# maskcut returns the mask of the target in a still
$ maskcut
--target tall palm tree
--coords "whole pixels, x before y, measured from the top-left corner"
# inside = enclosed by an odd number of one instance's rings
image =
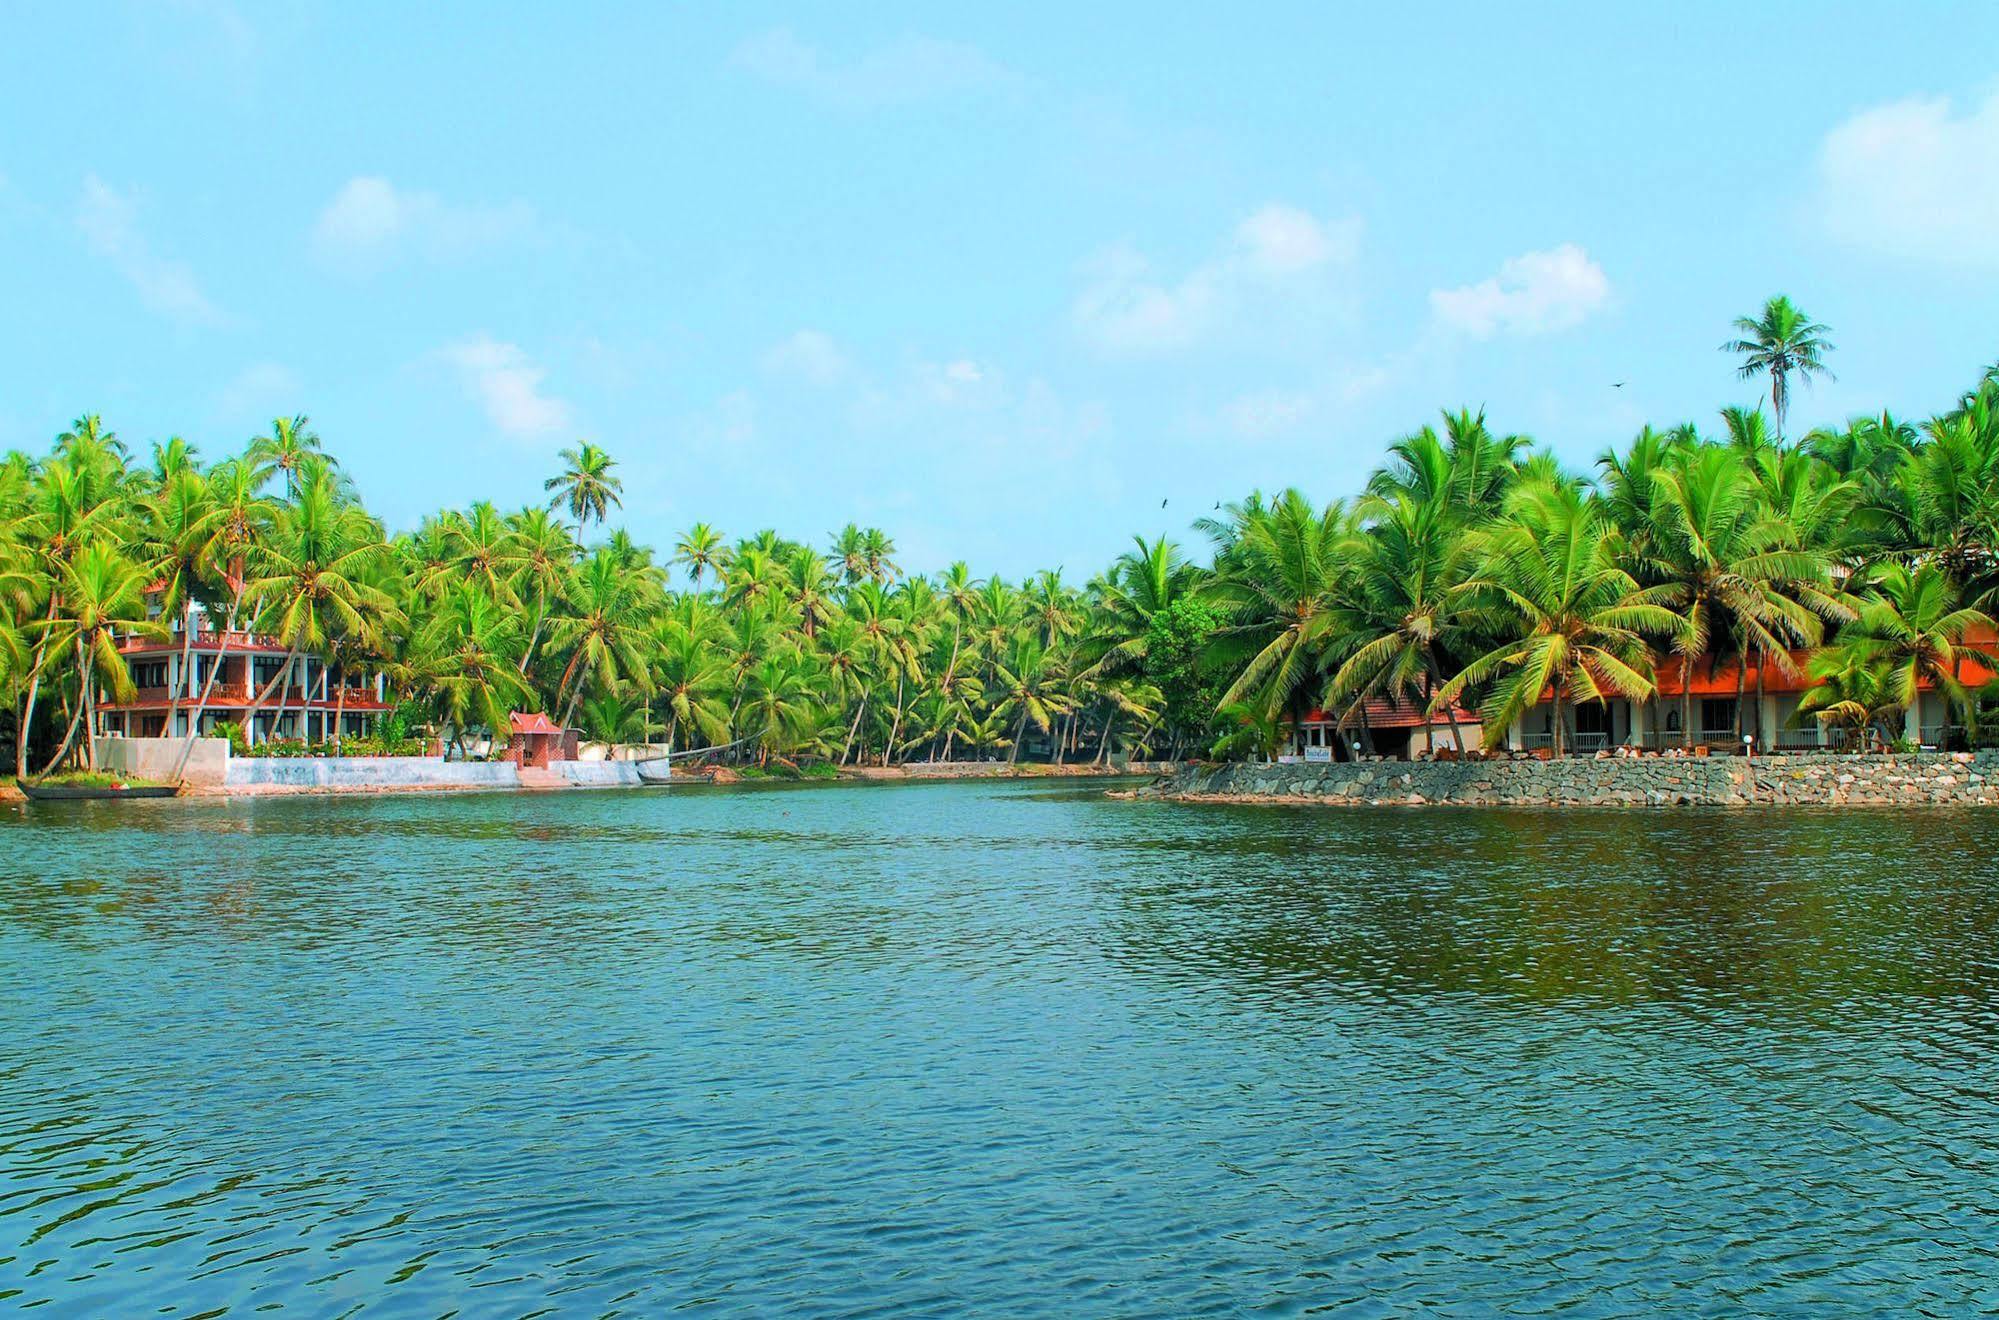
[[[565,466],[563,472],[544,481],[544,490],[554,492],[549,508],[564,507],[577,523],[580,532],[591,521],[604,522],[611,507],[621,507],[622,481],[610,473],[617,464],[605,451],[593,444],[585,442],[576,447],[562,449],[559,455]]]
[[[309,418],[302,414],[289,418],[273,419],[270,435],[253,438],[250,448],[251,456],[283,476],[286,498],[296,498],[304,470],[312,460],[327,461],[321,439],[310,427]]]
[[[1835,348],[1828,339],[1829,328],[1813,321],[1781,294],[1768,300],[1757,317],[1738,317],[1734,324],[1739,336],[1723,344],[1722,351],[1742,356],[1737,375],[1744,380],[1767,375],[1778,439],[1783,437],[1793,375],[1806,384],[1815,376],[1832,377],[1823,358]]]
[[[676,543],[673,563],[686,571],[694,588],[700,590],[704,574],[714,574],[718,576],[727,562],[728,554],[722,536],[705,522],[696,522]]]
[[[519,655],[525,644],[518,613],[502,607],[476,582],[454,583],[418,631],[413,648],[412,673],[461,748],[466,730],[482,724],[497,737],[508,729],[512,711],[535,706],[534,690],[520,672]]]
[[[266,540],[255,548],[243,597],[254,612],[253,629],[286,648],[286,657],[269,682],[254,695],[243,716],[249,729],[265,703],[286,681],[301,655],[325,656],[339,637],[373,637],[398,610],[394,599],[376,580],[374,570],[389,551],[378,524],[360,508],[341,502],[336,484],[323,475],[300,486],[293,502],[279,506]]]

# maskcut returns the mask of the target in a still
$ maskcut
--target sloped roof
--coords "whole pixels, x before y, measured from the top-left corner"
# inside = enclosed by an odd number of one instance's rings
[[[510,732],[518,734],[561,734],[562,730],[550,721],[545,714],[538,712],[531,713],[511,712],[509,716]]]

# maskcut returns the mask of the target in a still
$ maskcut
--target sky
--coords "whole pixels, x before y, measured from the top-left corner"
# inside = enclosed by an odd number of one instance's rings
[[[1141,533],[1203,548],[1191,520],[1255,488],[1351,497],[1388,443],[1457,406],[1583,465],[1645,424],[1717,426],[1718,408],[1758,397],[1719,350],[1734,318],[1782,291],[1833,329],[1835,378],[1796,397],[1790,431],[1884,408],[1919,417],[1944,408],[1999,352],[1999,4],[1689,3],[1670,7],[1276,4],[1160,10],[1157,5],[399,5],[179,3],[13,6],[0,37],[0,447],[40,453],[74,416],[97,411],[137,451],[177,434],[214,459],[302,411],[393,529],[444,506],[537,501],[562,447],[590,439],[619,459],[626,527],[662,548],[697,520],[739,537],[768,526],[821,545],[848,520],[886,528],[906,569],[1092,575]]]

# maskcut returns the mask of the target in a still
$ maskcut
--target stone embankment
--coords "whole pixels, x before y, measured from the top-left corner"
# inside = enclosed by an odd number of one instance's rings
[[[1308,764],[1234,764],[1189,767],[1161,778],[1142,794],[1176,799],[1341,805],[1633,806],[1868,805],[1999,805],[1999,752],[1857,756],[1825,753],[1744,758],[1631,758]]]

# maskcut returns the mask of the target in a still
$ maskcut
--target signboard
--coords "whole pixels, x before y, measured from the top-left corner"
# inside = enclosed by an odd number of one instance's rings
[[[1326,746],[1304,748],[1304,760],[1308,763],[1330,763],[1333,759],[1333,748]]]

